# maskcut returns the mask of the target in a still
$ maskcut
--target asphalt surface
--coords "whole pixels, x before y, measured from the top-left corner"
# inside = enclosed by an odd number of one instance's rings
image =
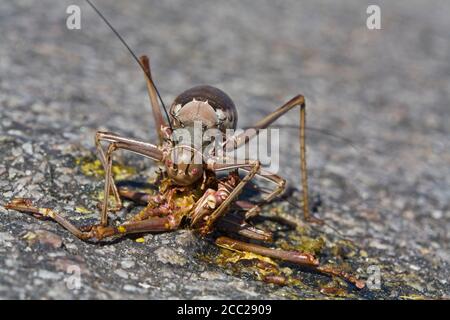
[[[311,239],[325,238],[325,248],[318,256],[321,261],[333,260],[350,266],[352,272],[365,280],[380,269],[380,287],[358,290],[340,283],[345,292],[320,289],[329,284],[330,278],[289,265],[283,270],[302,282],[281,286],[262,282],[253,274],[217,263],[217,257],[224,254],[213,245],[185,230],[163,234],[145,235],[143,242],[132,237],[102,245],[82,242],[56,224],[0,207],[0,297],[7,299],[104,299],[229,298],[280,299],[322,298],[400,299],[450,298],[450,141],[450,38],[450,3],[444,1],[378,1],[381,11],[381,30],[369,30],[366,26],[368,1],[189,1],[102,1],[97,4],[137,53],[150,55],[154,78],[167,105],[184,89],[200,84],[214,85],[228,93],[237,105],[240,126],[249,126],[299,92],[307,98],[308,126],[326,131],[308,130],[307,140],[311,195],[318,207],[317,215],[327,221],[328,226],[312,227],[301,222],[301,211],[282,201],[277,203],[287,215],[300,218],[301,231]],[[1,1],[0,13],[0,205],[16,197],[28,197],[40,205],[53,208],[81,226],[96,220],[98,196],[104,186],[101,177],[87,175],[79,159],[96,159],[93,137],[96,130],[106,130],[157,143],[143,76],[131,57],[101,20],[84,1],[77,1],[81,9],[81,30],[67,30],[66,9],[73,1]],[[280,174],[288,179],[293,192],[287,200],[295,203],[300,198],[298,132],[289,127],[298,126],[298,113],[280,118]],[[128,181],[144,181],[156,170],[152,162],[124,154],[117,161],[136,168],[136,173],[127,176]],[[80,271],[79,288],[73,277]],[[265,209],[262,214],[269,217],[273,210]],[[342,248],[343,237],[352,241]]]

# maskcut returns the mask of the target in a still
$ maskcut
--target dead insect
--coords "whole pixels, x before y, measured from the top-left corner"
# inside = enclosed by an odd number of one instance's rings
[[[35,207],[29,199],[15,199],[5,206],[7,208],[30,213],[39,218],[51,218],[82,240],[95,239],[99,240],[109,237],[136,233],[169,231],[188,226],[202,236],[208,235],[217,229],[234,233],[247,238],[263,241],[271,241],[273,236],[270,232],[258,229],[246,222],[247,219],[259,213],[259,206],[272,200],[285,190],[285,179],[262,169],[258,160],[244,159],[231,162],[224,161],[223,154],[212,152],[205,154],[202,149],[202,145],[176,141],[173,136],[181,128],[193,130],[195,122],[200,123],[202,128],[217,129],[225,139],[221,149],[226,152],[243,146],[258,134],[260,130],[268,127],[281,116],[296,107],[300,108],[300,155],[303,196],[303,211],[306,221],[322,222],[312,217],[309,212],[305,138],[305,101],[303,95],[298,95],[242,133],[228,138],[225,135],[227,129],[235,129],[237,124],[237,110],[229,96],[219,89],[209,86],[198,86],[181,93],[173,102],[168,113],[152,78],[149,59],[143,55],[139,60],[123,39],[92,3],[86,0],[118,37],[141,67],[146,77],[147,87],[157,131],[160,141],[159,145],[128,138],[109,132],[97,132],[95,136],[95,144],[105,171],[104,199],[101,208],[100,224],[79,228],[51,209]],[[126,150],[165,164],[166,176],[157,195],[150,195],[128,190],[121,190],[116,186],[112,173],[112,155],[117,150]],[[257,254],[306,266],[332,276],[340,276],[360,288],[364,287],[364,282],[346,273],[329,268],[319,266],[319,262],[313,255],[296,251],[288,251],[270,248],[221,236],[215,240],[217,245],[235,250],[252,252]],[[256,175],[277,185],[273,191],[269,193],[261,203],[249,206],[236,200],[244,188]],[[117,226],[109,226],[108,221],[108,211],[116,211],[122,208],[122,197],[147,205],[145,209],[128,221]],[[231,171],[225,178],[217,178],[216,172]],[[232,205],[238,207],[245,213],[241,216],[235,211],[229,210]],[[114,198],[114,207],[108,208],[110,193]],[[160,102],[167,118],[167,123],[163,117],[159,103]],[[241,178],[238,173],[238,168],[246,174]],[[192,161],[196,156],[200,156],[201,162]],[[109,143],[106,150],[102,147],[102,142]]]

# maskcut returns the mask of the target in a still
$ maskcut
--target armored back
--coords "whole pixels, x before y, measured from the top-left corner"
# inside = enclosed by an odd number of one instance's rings
[[[173,122],[174,127],[184,127],[193,125],[194,121],[201,121],[206,128],[217,128],[223,132],[227,129],[236,129],[237,123],[237,110],[232,100],[226,93],[219,89],[211,86],[204,85],[194,87],[183,92],[176,98],[170,108],[169,112]]]

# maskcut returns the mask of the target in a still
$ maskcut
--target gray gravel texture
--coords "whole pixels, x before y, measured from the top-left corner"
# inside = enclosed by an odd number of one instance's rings
[[[238,108],[241,126],[250,125],[298,93],[306,95],[309,125],[349,139],[354,145],[312,130],[308,132],[308,155],[311,195],[322,200],[318,215],[358,245],[358,254],[350,260],[355,272],[362,278],[370,277],[369,265],[381,267],[381,290],[349,290],[351,298],[374,299],[427,298],[450,298],[450,144],[449,140],[450,102],[450,3],[446,1],[375,1],[381,6],[382,30],[367,30],[366,23],[368,1],[179,1],[101,1],[97,4],[138,54],[151,54],[154,77],[166,102],[171,102],[178,93],[197,84],[210,84],[221,88],[232,97]],[[129,55],[106,26],[83,1],[56,1],[7,0],[0,3],[0,200],[2,204],[15,197],[31,197],[36,203],[56,209],[80,225],[94,221],[97,214],[95,195],[103,189],[102,179],[83,175],[76,161],[79,157],[96,155],[92,137],[97,129],[107,130],[157,143],[143,76]],[[207,298],[268,299],[336,298],[319,292],[319,285],[328,278],[290,266],[305,283],[304,287],[267,284],[245,274],[237,274],[202,257],[220,254],[213,245],[185,230],[164,234],[146,235],[144,244],[130,238],[103,245],[81,242],[59,226],[0,206],[0,297],[26,299],[126,299]],[[293,129],[281,128],[281,172],[295,190],[291,197],[292,202],[299,198],[298,135]],[[82,8],[82,30],[68,30],[65,23],[67,6],[75,2]],[[138,169],[137,180],[152,174],[154,167],[151,163],[123,153],[120,159]],[[71,289],[68,268],[77,265],[81,272],[81,288]],[[336,237],[337,232],[328,227],[319,227],[314,231],[317,236]],[[298,125],[296,112],[277,121],[281,125]],[[293,215],[300,215],[299,210],[280,203]],[[88,210],[88,214],[74,212],[79,206]]]

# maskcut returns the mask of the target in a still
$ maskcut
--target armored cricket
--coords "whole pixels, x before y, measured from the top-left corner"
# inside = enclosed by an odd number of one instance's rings
[[[313,254],[271,248],[257,243],[272,241],[272,232],[254,227],[249,220],[259,214],[261,206],[270,202],[283,193],[286,183],[285,179],[262,168],[258,160],[247,159],[224,161],[225,153],[243,146],[283,115],[296,108],[300,108],[300,161],[302,196],[301,206],[305,220],[314,223],[322,222],[310,214],[308,191],[305,132],[306,114],[304,96],[299,94],[243,132],[229,137],[225,135],[227,129],[236,129],[238,116],[236,107],[230,97],[219,89],[207,85],[197,86],[183,92],[175,98],[168,111],[153,80],[148,56],[138,58],[121,36],[90,0],[86,1],[122,42],[142,69],[144,74],[159,143],[158,145],[125,137],[109,132],[98,131],[95,135],[95,145],[105,172],[104,197],[100,207],[100,223],[79,228],[64,217],[51,209],[35,207],[30,199],[16,198],[4,207],[28,213],[36,217],[55,221],[81,240],[99,240],[131,234],[153,232],[166,232],[184,228],[190,228],[201,237],[214,237],[214,231],[235,235],[238,239],[246,238],[254,241],[247,242],[222,235],[215,237],[214,242],[219,246],[240,251],[245,251],[297,264],[331,276],[338,276],[362,289],[365,282],[345,272],[320,265],[318,259]],[[165,168],[164,179],[156,195],[120,188],[116,185],[112,172],[113,153],[118,150],[129,151],[163,164]],[[202,129],[215,129],[223,135],[222,152],[204,152],[204,143],[188,143],[174,139],[179,129],[192,131],[195,123],[200,123]],[[262,178],[275,186],[260,202],[251,204],[237,199],[243,190],[254,178]],[[109,223],[107,214],[121,210],[123,198],[146,206],[143,210],[125,222],[114,226]],[[229,172],[220,178],[218,172]],[[192,161],[200,156],[201,162]],[[190,199],[184,202],[179,200]]]

